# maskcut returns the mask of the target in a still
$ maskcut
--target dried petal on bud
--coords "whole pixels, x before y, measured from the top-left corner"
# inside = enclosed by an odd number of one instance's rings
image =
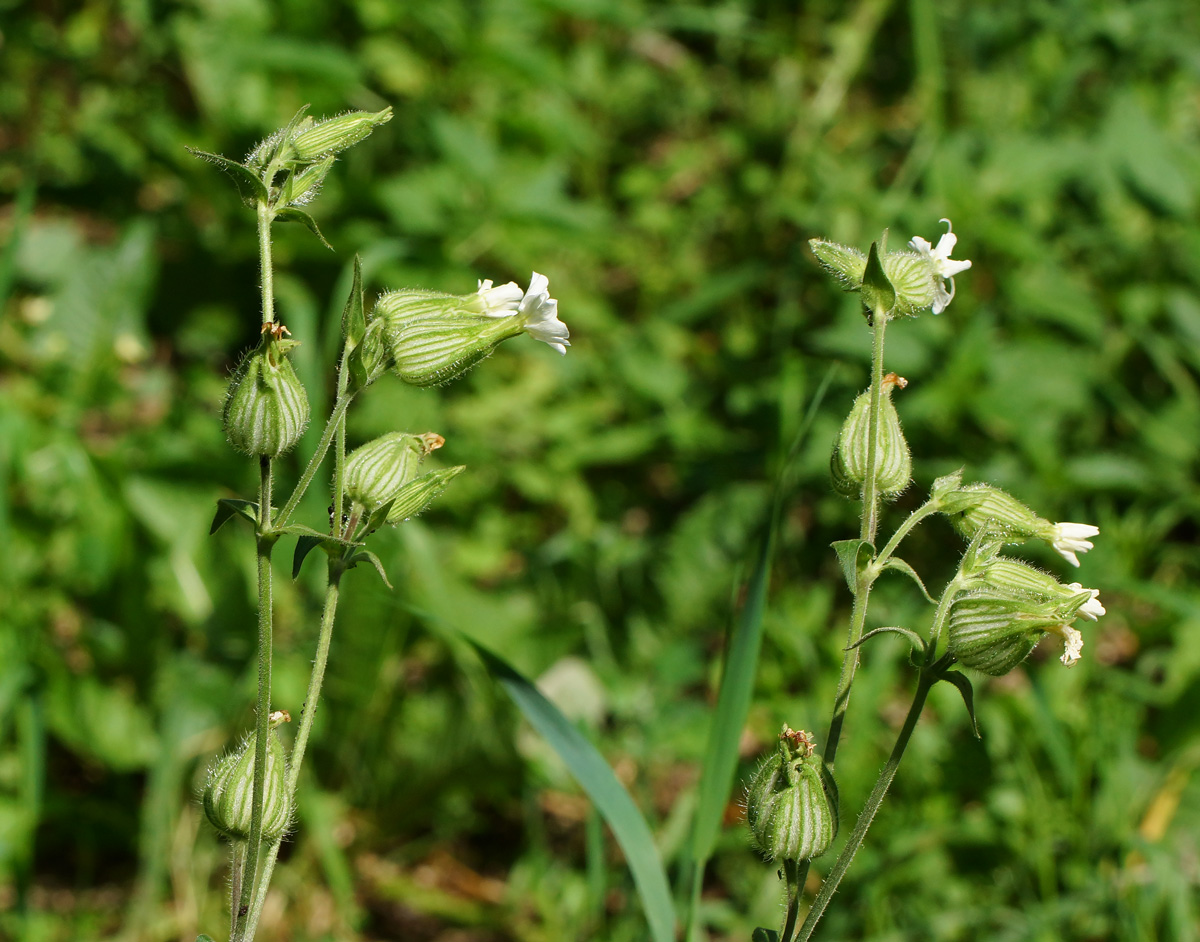
[[[881,419],[877,443],[876,484],[879,494],[886,497],[900,494],[911,482],[912,466],[911,455],[892,398],[893,388],[904,388],[907,382],[893,373],[885,375],[881,388]],[[853,498],[861,497],[863,484],[867,478],[870,450],[870,389],[857,398],[837,437],[831,459],[831,472],[835,489],[845,496]]]
[[[792,730],[784,725],[777,750],[758,767],[747,788],[747,819],[755,847],[769,859],[806,860],[819,856],[827,850],[837,833],[838,823],[836,787],[821,758],[814,754],[811,734]]]
[[[387,519],[388,524],[399,524],[422,513],[446,488],[452,480],[465,470],[465,466],[458,466],[429,472],[413,480],[403,487],[395,497]]]
[[[234,840],[246,840],[250,835],[255,771],[255,737],[251,735],[234,751],[215,760],[210,767],[202,798],[206,817],[219,832]],[[268,732],[262,818],[262,834],[265,841],[276,841],[287,832],[290,822],[290,803],[286,785],[286,759],[278,733],[273,726]]]
[[[388,292],[380,298],[374,313],[386,323],[394,370],[403,381],[415,386],[431,386],[443,384],[457,378],[491,353],[500,342],[525,332],[522,319],[516,316],[495,316],[473,312],[484,304],[479,295],[463,297],[419,290]]]
[[[265,334],[262,344],[247,355],[236,369],[227,394],[223,412],[223,426],[231,446],[245,455],[277,457],[287,452],[298,442],[308,423],[310,414],[307,394],[287,356],[287,351],[296,344],[292,341],[278,339],[281,329]]]
[[[392,109],[388,107],[376,113],[356,111],[317,121],[299,131],[291,140],[291,151],[295,158],[302,161],[309,161],[341,152],[365,139],[377,127],[389,121],[392,116]]]
[[[444,444],[443,436],[430,432],[419,435],[397,432],[378,438],[356,449],[347,456],[344,474],[345,492],[350,499],[361,505],[369,513],[395,499],[416,476],[420,464],[427,455]]]

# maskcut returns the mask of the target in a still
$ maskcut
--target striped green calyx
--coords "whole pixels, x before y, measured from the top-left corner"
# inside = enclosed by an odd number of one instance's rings
[[[911,481],[912,465],[911,456],[892,398],[893,389],[907,386],[907,381],[892,372],[883,377],[880,399],[881,418],[876,446],[876,489],[879,496],[890,497],[900,494]],[[871,391],[867,390],[857,398],[836,439],[831,460],[831,474],[835,489],[845,497],[860,498],[867,477],[870,453],[870,421]]]
[[[436,433],[415,434],[396,432],[378,438],[353,451],[347,456],[345,470],[345,491],[348,497],[370,513],[395,499],[416,477],[421,463],[427,455],[444,444],[444,438]]]
[[[837,833],[838,823],[836,787],[821,758],[815,755],[811,733],[793,730],[785,725],[780,735],[778,749],[760,765],[747,787],[746,812],[754,846],[770,860],[804,861],[819,856],[827,850]]]
[[[255,760],[255,738],[251,735],[233,752],[219,758],[211,765],[203,795],[203,806],[207,818],[220,833],[233,840],[246,840],[250,835],[254,784]],[[262,834],[265,841],[276,841],[287,832],[290,822],[290,804],[286,786],[286,760],[278,733],[273,725],[268,732],[262,818]]]
[[[996,557],[982,567],[980,574],[968,583],[971,587],[951,604],[948,621],[948,652],[964,665],[993,676],[1005,675],[1023,661],[1046,634],[1053,633],[1061,636],[1064,646],[1063,663],[1068,667],[1078,661],[1083,644],[1082,634],[1071,626],[1078,616],[1093,621],[1106,613],[1097,592],[1075,583],[1063,585],[1052,577],[1018,560]]]
[[[406,383],[424,387],[444,384],[458,377],[487,356],[504,340],[520,335],[525,329],[521,318],[493,313],[485,309],[481,295],[460,296],[413,289],[385,293],[377,303],[374,316],[384,318],[396,374]]]
[[[287,452],[298,442],[308,423],[310,414],[307,394],[287,356],[296,342],[280,338],[285,329],[279,326],[266,331],[261,344],[245,356],[235,372],[228,391],[223,412],[223,428],[233,449],[247,455],[277,457]]]

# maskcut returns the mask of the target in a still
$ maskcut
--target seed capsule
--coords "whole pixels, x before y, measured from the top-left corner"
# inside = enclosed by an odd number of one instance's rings
[[[254,788],[255,756],[255,739],[249,735],[237,750],[215,760],[210,768],[203,796],[203,805],[207,818],[219,832],[234,840],[246,840],[250,834]],[[262,835],[265,840],[272,841],[282,837],[288,829],[290,821],[290,806],[286,786],[286,761],[280,739],[275,729],[271,728],[268,733],[262,817]]]
[[[421,462],[430,452],[444,445],[444,437],[431,432],[420,435],[396,432],[378,438],[355,450],[347,457],[345,471],[345,490],[350,499],[362,505],[368,513],[395,499],[402,489],[415,478]]]
[[[881,388],[881,418],[877,443],[876,486],[880,496],[888,497],[900,494],[911,481],[912,465],[911,456],[892,398],[893,388],[904,388],[908,382],[891,372],[885,376]],[[857,398],[837,437],[831,459],[831,474],[835,489],[845,497],[860,498],[867,475],[870,451],[870,405],[871,393],[869,389]]]
[[[781,733],[778,750],[763,762],[752,778],[747,789],[747,819],[755,847],[769,859],[800,861],[818,857],[827,850],[837,833],[838,823],[836,788],[821,759],[814,755],[811,734],[792,730],[785,725]]]
[[[277,457],[287,452],[298,442],[308,423],[310,414],[307,394],[287,356],[287,351],[296,344],[292,341],[277,339],[273,333],[264,335],[262,344],[245,357],[235,372],[228,391],[223,412],[224,430],[232,447],[245,455]]]

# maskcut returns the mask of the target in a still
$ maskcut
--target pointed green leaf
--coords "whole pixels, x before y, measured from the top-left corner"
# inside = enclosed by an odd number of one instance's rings
[[[912,630],[897,626],[885,626],[873,630],[863,635],[858,641],[846,648],[846,650],[851,650],[860,646],[871,638],[884,633],[893,633],[900,634],[908,638],[914,649],[923,653],[925,649],[925,643],[923,638]]]
[[[352,285],[343,310],[341,322],[347,348],[352,349],[360,344],[366,331],[366,320],[363,297],[360,255],[356,254],[353,263],[353,278]]]
[[[230,517],[236,514],[245,517],[253,524],[257,524],[259,505],[255,502],[246,500],[222,498],[217,501],[218,506],[210,528],[210,536],[218,531]]]
[[[366,560],[372,564],[387,587],[391,590],[393,587],[389,580],[382,563],[374,553],[368,550],[360,550],[348,559],[348,568],[353,568],[361,561]]]
[[[841,564],[844,576],[852,594],[857,594],[857,576],[874,555],[874,546],[868,542],[858,539],[837,541],[831,544],[837,555]]]
[[[260,201],[265,202],[270,198],[266,187],[256,173],[248,167],[238,162],[222,156],[187,147],[188,152],[225,170],[233,180],[244,202],[252,206]]]
[[[953,684],[959,691],[964,701],[971,723],[973,735],[978,739],[982,739],[975,712],[973,702],[973,687],[968,677],[958,671],[946,671],[938,678]]]
[[[936,604],[936,600],[929,593],[920,577],[910,564],[903,560],[897,557],[890,557],[884,565],[883,569],[892,569],[903,573],[907,575],[915,582],[926,599],[931,603]]]
[[[297,578],[302,567],[304,560],[311,551],[322,543],[321,538],[308,535],[302,535],[298,538],[293,558],[292,571],[292,577],[294,581]]]
[[[624,854],[643,905],[654,942],[674,942],[676,918],[670,889],[652,833],[629,794],[597,750],[532,683],[501,659],[475,642],[471,641],[491,675],[499,682],[537,732],[553,747],[607,822]]]
[[[779,938],[778,932],[774,930],[761,927],[757,927],[753,932],[751,942],[778,942]]]
[[[312,232],[325,247],[333,251],[333,247],[328,242],[320,231],[316,222],[310,214],[303,210],[295,207],[289,207],[279,211],[275,216],[275,219],[286,222],[298,222],[302,224]]]
[[[896,301],[895,291],[884,270],[880,258],[880,249],[877,243],[872,243],[864,273],[861,291],[863,303],[872,312],[888,313],[895,307]]]
[[[284,205],[301,205],[309,203],[316,194],[315,190],[320,186],[336,158],[330,156],[304,168],[290,171],[277,202]]]

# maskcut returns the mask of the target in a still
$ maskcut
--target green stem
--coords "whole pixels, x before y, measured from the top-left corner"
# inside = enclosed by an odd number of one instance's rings
[[[329,576],[315,658],[288,767],[286,785],[290,807],[295,808],[295,798],[300,772],[313,723],[324,677],[339,598],[341,576],[344,571],[342,561],[331,559],[329,563]],[[246,922],[245,942],[252,942],[278,854],[279,842],[275,842],[268,850],[259,881],[259,886],[249,910]]]
[[[230,934],[232,939],[237,929],[242,883],[242,871],[244,864],[246,845],[241,841],[236,841],[231,844],[231,876],[230,891],[231,923]]]
[[[878,448],[882,411],[882,389],[884,338],[888,314],[880,308],[872,313],[873,336],[872,373],[868,443],[868,459],[862,497],[863,502],[860,529],[860,539],[873,545],[878,527],[879,496],[876,479],[878,468]],[[852,685],[859,662],[860,652],[855,646],[861,637],[866,617],[868,596],[875,576],[868,573],[859,573],[855,590],[851,621],[828,735],[823,754],[824,761],[832,769],[842,730]]]
[[[940,504],[931,499],[915,510],[908,517],[895,532],[889,541],[873,562],[876,569],[882,569],[883,565],[892,557],[901,542],[915,526],[929,516],[937,512]]]
[[[863,489],[863,506],[860,530],[860,539],[873,544],[876,537],[880,502],[877,482],[878,466],[878,446],[881,425],[883,393],[882,389],[884,338],[887,321],[887,312],[877,308],[872,314],[873,339],[871,395],[870,400],[870,420],[868,436],[868,459]]]
[[[810,866],[810,861],[806,860],[800,862],[784,861],[784,869],[786,884],[786,907],[785,920],[779,938],[781,942],[790,942],[797,922],[801,896]]]
[[[258,688],[255,739],[255,758],[250,831],[241,881],[241,892],[233,919],[238,920],[249,907],[255,883],[255,876],[262,840],[262,815],[264,799],[267,743],[270,713],[270,696],[272,661],[272,615],[271,555],[277,538],[272,531],[271,508],[272,474],[270,456],[260,456],[259,521],[257,544],[258,609]]]
[[[273,272],[270,227],[274,217],[271,208],[266,202],[260,201],[257,208],[257,214],[260,258],[260,270],[262,297],[262,317],[264,325],[274,323]]]
[[[881,772],[851,835],[829,874],[824,881],[803,924],[797,937],[797,942],[807,942],[860,847],[873,820],[889,789],[922,711],[929,690],[936,680],[923,670],[919,676],[916,692],[903,726],[886,764]]]
[[[325,457],[348,407],[354,396],[348,393],[339,397],[322,433],[316,449],[291,495],[278,517],[278,527],[286,526],[300,501],[316,474]],[[338,522],[335,518],[335,533]]]

